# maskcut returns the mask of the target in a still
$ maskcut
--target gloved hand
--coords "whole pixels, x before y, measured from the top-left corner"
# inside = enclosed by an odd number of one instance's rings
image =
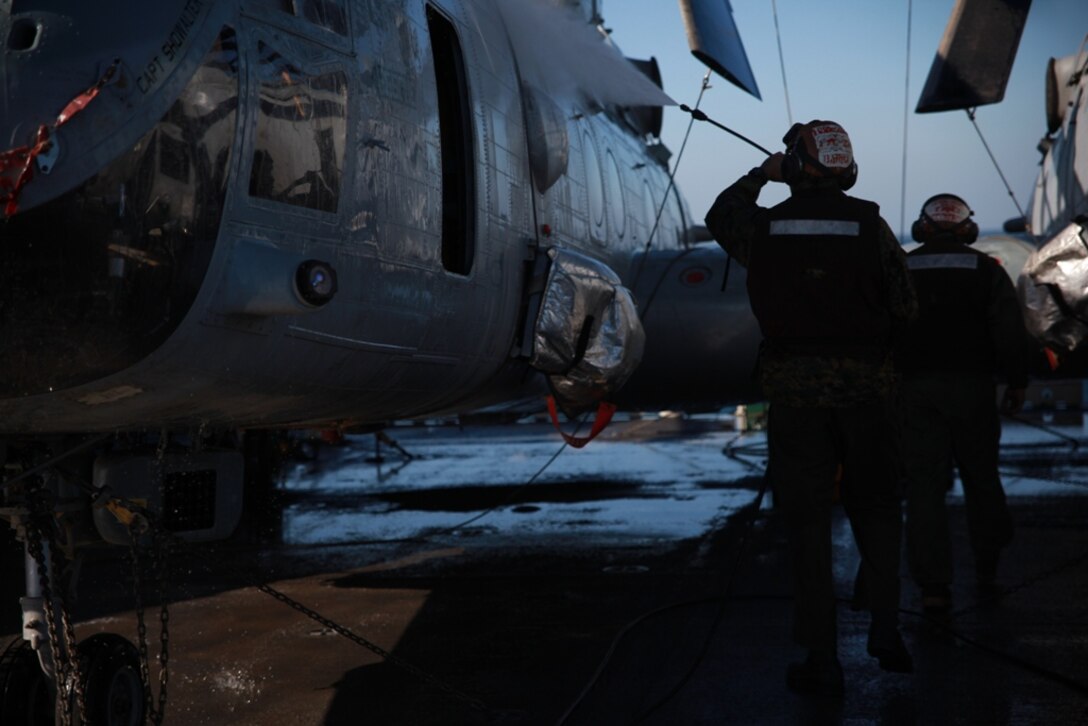
[[[783,178],[781,169],[784,156],[783,152],[776,152],[765,159],[761,165],[761,169],[769,181],[782,182]]]

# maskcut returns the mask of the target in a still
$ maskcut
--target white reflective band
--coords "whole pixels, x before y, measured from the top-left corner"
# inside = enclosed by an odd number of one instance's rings
[[[909,269],[978,269],[978,256],[970,254],[933,254],[931,255],[916,255],[908,256],[907,260]]]
[[[798,219],[788,219],[784,220],[773,220],[770,224],[770,235],[825,235],[856,236],[860,235],[860,223],[856,221],[840,220]]]

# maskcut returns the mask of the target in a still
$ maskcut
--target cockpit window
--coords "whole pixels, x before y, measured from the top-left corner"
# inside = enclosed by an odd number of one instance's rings
[[[343,0],[257,0],[257,3],[290,15],[303,18],[313,24],[324,28],[342,36],[348,36],[348,26],[347,13]]]
[[[206,273],[222,217],[238,102],[238,50],[235,31],[225,27],[196,72],[169,111],[132,147],[76,189],[0,224],[0,371],[0,392],[5,395],[28,395],[73,386],[119,371],[149,354],[167,338],[189,310]]]
[[[298,0],[298,5],[300,5],[301,15],[311,22],[328,29],[340,35],[348,35],[346,11],[341,0]]]
[[[259,41],[259,108],[249,188],[251,196],[328,212],[337,211],[346,138],[347,78],[343,70],[317,75],[307,75],[268,45]]]

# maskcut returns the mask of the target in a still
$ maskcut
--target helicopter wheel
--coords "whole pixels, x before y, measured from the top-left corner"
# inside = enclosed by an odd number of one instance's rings
[[[110,633],[99,633],[79,643],[77,648],[86,704],[87,726],[136,726],[143,724],[146,706],[138,653],[134,645],[122,636]],[[76,717],[72,723],[78,723],[78,708],[72,708]]]
[[[28,642],[17,636],[10,641],[0,657],[0,723],[12,726],[53,726],[55,717],[49,679],[42,672],[37,655]]]

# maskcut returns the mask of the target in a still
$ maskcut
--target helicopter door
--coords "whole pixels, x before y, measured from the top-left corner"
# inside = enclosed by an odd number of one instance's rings
[[[476,229],[475,163],[471,152],[474,147],[472,132],[472,118],[465,65],[459,41],[453,25],[445,16],[428,5],[427,16],[434,60],[440,132],[442,193],[441,252],[442,265],[447,271],[462,275],[470,274],[473,263]]]

